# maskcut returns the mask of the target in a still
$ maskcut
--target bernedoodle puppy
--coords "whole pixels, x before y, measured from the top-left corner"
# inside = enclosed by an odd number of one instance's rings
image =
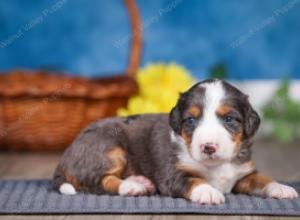
[[[164,196],[181,197],[202,204],[219,204],[225,202],[224,193],[234,192],[283,199],[290,199],[298,197],[297,192],[291,187],[279,183],[257,171],[251,157],[251,141],[260,124],[260,118],[248,101],[248,97],[236,88],[222,80],[207,80],[196,84],[186,92],[181,95],[176,105],[169,114],[149,114],[110,118],[98,121],[85,129],[65,152],[54,174],[53,183],[53,188],[63,194],[76,194],[76,192],[86,192],[100,194],[113,194],[127,196],[149,195],[157,192]]]

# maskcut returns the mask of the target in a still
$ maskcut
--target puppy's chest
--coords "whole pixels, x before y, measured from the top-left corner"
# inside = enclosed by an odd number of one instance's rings
[[[252,171],[247,167],[242,166],[231,163],[227,163],[216,167],[210,168],[207,169],[203,174],[205,178],[209,183],[209,184],[218,189],[224,193],[228,193],[231,192],[232,188],[233,188],[237,181]]]

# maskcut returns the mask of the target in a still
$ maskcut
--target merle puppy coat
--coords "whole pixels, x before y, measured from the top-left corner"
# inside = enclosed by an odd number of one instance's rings
[[[226,82],[219,80],[207,80],[197,84],[181,95],[176,105],[169,114],[150,114],[111,118],[99,121],[85,129],[65,152],[56,169],[53,180],[53,188],[64,194],[76,194],[76,192],[87,192],[99,194],[140,195],[145,195],[157,192],[163,195],[175,197],[182,197],[198,203],[211,204],[219,204],[225,201],[223,194],[233,191],[239,193],[252,194],[280,199],[298,197],[297,193],[293,188],[280,184],[257,171],[251,159],[251,140],[259,126],[260,120],[258,115],[251,106],[246,95]]]

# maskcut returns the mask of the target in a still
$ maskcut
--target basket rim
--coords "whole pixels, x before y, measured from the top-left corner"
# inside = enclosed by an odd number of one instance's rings
[[[90,79],[78,76],[72,76],[61,74],[58,72],[51,72],[40,70],[36,71],[26,70],[15,70],[7,74],[0,74],[0,96],[1,98],[25,97],[23,96],[32,97],[60,97],[79,98],[102,99],[107,98],[128,97],[137,93],[138,91],[138,86],[135,80],[127,75],[119,75]]]

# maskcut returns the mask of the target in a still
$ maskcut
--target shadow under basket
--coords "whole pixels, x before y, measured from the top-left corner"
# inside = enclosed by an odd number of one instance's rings
[[[118,108],[125,106],[129,97],[137,93],[138,89],[136,82],[130,77],[126,76],[120,76],[91,80],[87,79],[70,77],[51,73],[41,72],[34,73],[23,70],[8,74],[0,75],[0,143],[1,149],[22,150],[58,150],[63,149],[69,145],[82,128],[86,127],[91,122],[104,117],[114,116]]]

